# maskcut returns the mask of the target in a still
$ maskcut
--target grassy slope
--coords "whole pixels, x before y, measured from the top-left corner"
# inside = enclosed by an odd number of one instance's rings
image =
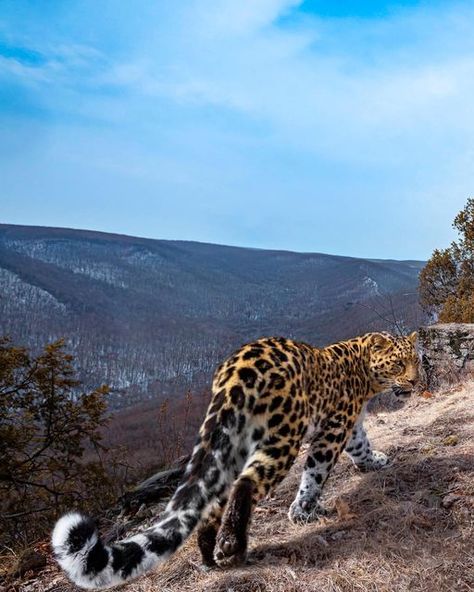
[[[346,457],[340,461],[328,483],[324,501],[333,514],[318,523],[301,527],[291,526],[286,517],[287,508],[296,490],[303,456],[287,478],[270,499],[265,500],[257,509],[251,530],[250,565],[241,569],[204,573],[199,568],[199,558],[194,536],[162,569],[125,587],[128,592],[182,592],[227,591],[242,592],[259,591],[378,592],[411,591],[464,592],[474,590],[474,520],[474,382],[426,399],[418,395],[400,410],[376,412],[368,418],[369,432],[376,447],[389,453],[395,462],[384,472],[364,474],[354,469]],[[74,590],[51,563],[43,574],[16,587],[20,592],[69,592]]]

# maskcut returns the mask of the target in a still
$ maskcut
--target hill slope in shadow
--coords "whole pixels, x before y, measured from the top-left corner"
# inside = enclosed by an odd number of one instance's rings
[[[251,249],[192,242],[155,240],[80,230],[8,225],[0,225],[0,334],[10,334],[15,341],[37,348],[50,340],[63,337],[77,358],[82,378],[88,387],[105,382],[112,385],[114,406],[122,406],[156,397],[172,395],[205,385],[217,361],[241,343],[263,335],[283,335],[320,345],[369,330],[393,329],[395,323],[410,328],[418,324],[420,315],[416,294],[417,276],[424,262],[362,259],[321,254]]]

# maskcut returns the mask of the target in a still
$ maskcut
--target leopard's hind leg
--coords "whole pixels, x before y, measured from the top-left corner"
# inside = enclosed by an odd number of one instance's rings
[[[214,503],[207,513],[207,515],[198,527],[197,538],[198,546],[200,550],[202,558],[202,562],[205,567],[214,567],[216,564],[214,558],[214,551],[216,543],[217,534],[221,525],[223,513],[227,502],[227,496],[222,496]]]
[[[247,552],[248,528],[253,508],[265,496],[284,478],[292,465],[297,455],[299,446],[291,446],[283,440],[281,447],[275,446],[267,446],[256,450],[232,488],[219,532],[218,532],[214,557],[217,564],[222,567],[227,566],[237,565],[245,561]]]

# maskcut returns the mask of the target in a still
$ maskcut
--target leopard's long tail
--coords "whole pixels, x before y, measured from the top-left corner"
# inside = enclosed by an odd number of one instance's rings
[[[205,509],[228,485],[231,477],[225,467],[219,451],[199,444],[195,448],[182,482],[171,499],[161,519],[146,530],[127,539],[108,545],[103,543],[94,522],[90,519],[78,513],[68,513],[57,522],[52,535],[52,545],[56,559],[71,580],[78,586],[85,589],[105,589],[125,582],[147,572],[173,554],[192,532],[202,516]]]

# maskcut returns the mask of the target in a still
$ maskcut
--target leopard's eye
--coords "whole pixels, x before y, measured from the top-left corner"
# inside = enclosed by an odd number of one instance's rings
[[[401,371],[405,370],[405,365],[404,363],[400,361],[396,361],[395,363],[394,361],[394,369],[401,372]]]

